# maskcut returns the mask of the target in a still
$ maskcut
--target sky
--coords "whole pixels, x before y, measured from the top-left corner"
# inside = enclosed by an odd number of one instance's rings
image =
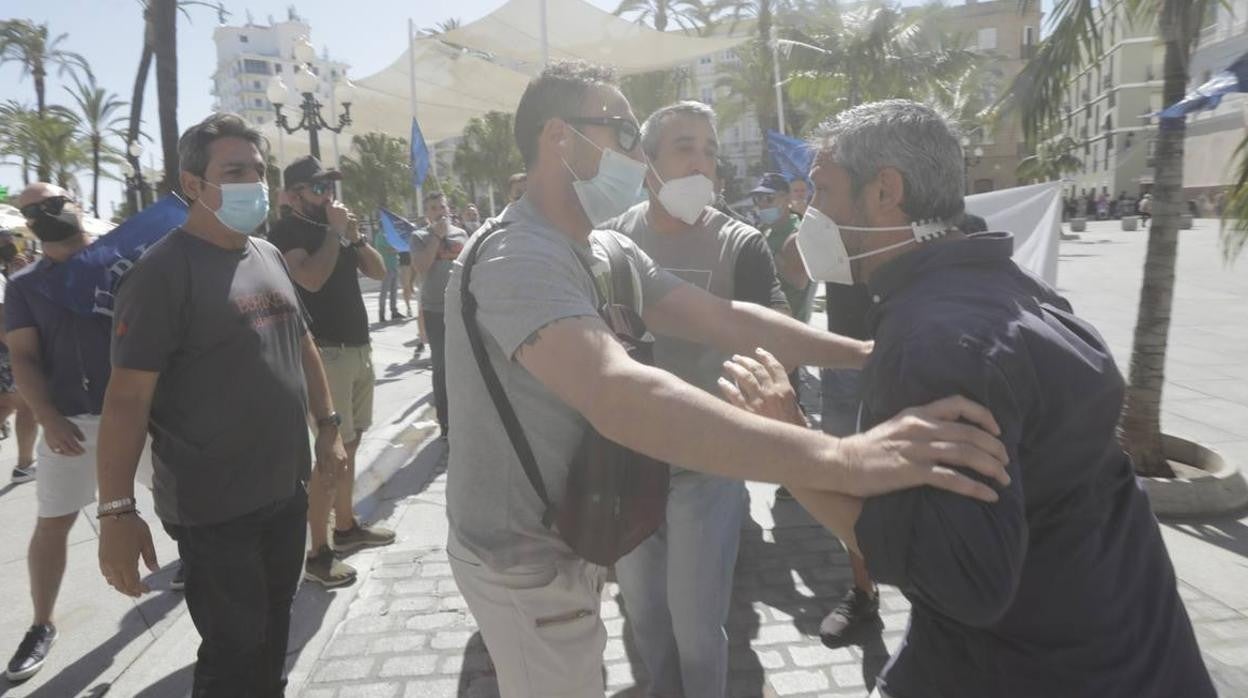
[[[267,24],[269,16],[283,21],[291,4],[311,26],[311,40],[319,52],[327,47],[332,58],[349,63],[349,74],[355,78],[371,75],[393,62],[406,49],[408,17],[414,20],[419,29],[453,17],[466,23],[483,16],[503,4],[503,0],[279,0],[221,0],[232,15],[226,23],[241,26],[249,11],[257,24]],[[86,57],[100,85],[129,102],[142,45],[142,18],[139,0],[0,0],[0,19],[22,18],[48,24],[52,34],[68,34],[63,46]],[[217,63],[212,34],[219,21],[214,10],[191,5],[178,23],[179,127],[184,128],[204,118],[212,110],[211,75]],[[15,99],[34,104],[33,81],[22,77],[17,63],[0,65],[0,101]],[[154,64],[144,102],[145,131],[158,139]],[[112,205],[124,199],[121,183],[101,180],[101,218],[111,215]],[[73,104],[60,79],[51,75],[47,91],[49,103]],[[0,183],[15,192],[21,185],[20,173],[14,166],[0,166]],[[619,0],[587,0],[594,5],[612,11]],[[159,147],[158,143],[145,145],[144,164]],[[90,190],[90,175],[79,175],[83,190]]]

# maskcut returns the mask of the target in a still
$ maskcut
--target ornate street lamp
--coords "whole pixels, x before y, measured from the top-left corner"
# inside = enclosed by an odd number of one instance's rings
[[[964,192],[970,193],[970,170],[981,162],[984,154],[984,149],[980,146],[976,145],[972,151],[970,148],[970,139],[964,136],[961,141],[964,154]]]
[[[267,95],[275,110],[275,120],[278,127],[289,134],[302,130],[308,131],[310,153],[320,160],[319,131],[323,130],[338,133],[351,124],[350,109],[355,90],[348,80],[332,87],[344,110],[338,117],[338,125],[330,125],[323,117],[321,111],[322,106],[315,94],[319,79],[310,69],[316,52],[304,36],[295,45],[295,57],[302,65],[296,72],[293,80],[296,91],[302,95],[302,101],[299,106],[301,113],[299,122],[292,127],[283,111],[288,95],[288,88],[278,75],[271,80]]]
[[[140,157],[143,153],[143,147],[136,141],[132,141],[127,148],[128,159],[124,161],[121,168],[124,176],[128,202],[132,212],[136,213],[147,205],[146,189],[142,174]]]

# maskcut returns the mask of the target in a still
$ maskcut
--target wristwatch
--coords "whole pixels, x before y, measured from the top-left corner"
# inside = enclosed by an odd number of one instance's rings
[[[331,412],[328,416],[318,419],[316,423],[318,430],[324,429],[331,426],[336,428],[341,426],[342,420],[341,415],[336,412]]]
[[[110,513],[125,509],[133,509],[136,505],[136,500],[132,497],[126,497],[102,503],[97,507],[97,515],[106,515]]]

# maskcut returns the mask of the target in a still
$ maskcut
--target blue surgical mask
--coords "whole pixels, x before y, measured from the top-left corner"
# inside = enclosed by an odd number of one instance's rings
[[[218,185],[205,180],[205,184],[218,188],[221,192],[221,205],[213,213],[223,225],[243,235],[252,235],[264,221],[268,213],[269,201],[267,182],[261,181],[250,183],[229,183]]]
[[[767,208],[761,209],[758,212],[760,222],[765,225],[772,225],[779,221],[781,217],[781,210],[777,207],[771,207]]]
[[[576,174],[564,159],[564,164],[574,177],[573,188],[585,214],[593,225],[598,225],[622,213],[644,199],[643,185],[646,172],[644,164],[614,150],[598,148],[602,153],[597,175],[588,180],[576,180]],[[575,132],[592,145],[599,147],[574,128]]]

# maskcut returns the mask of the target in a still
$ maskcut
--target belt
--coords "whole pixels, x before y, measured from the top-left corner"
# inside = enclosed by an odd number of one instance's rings
[[[314,342],[318,348],[331,348],[342,349],[351,348],[370,347],[370,342],[358,343],[332,342],[320,340],[314,340]]]

